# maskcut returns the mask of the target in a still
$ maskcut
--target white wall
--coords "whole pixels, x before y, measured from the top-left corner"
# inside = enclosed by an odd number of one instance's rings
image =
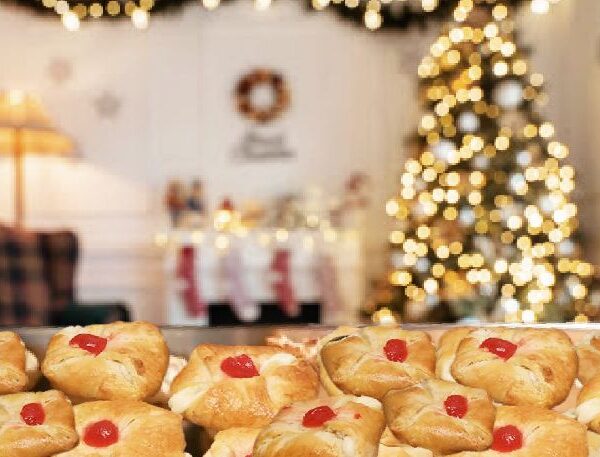
[[[40,94],[59,126],[77,140],[83,159],[78,162],[29,160],[28,182],[29,226],[70,226],[82,235],[84,253],[80,278],[80,295],[85,299],[122,298],[135,305],[138,317],[162,321],[161,253],[152,247],[152,235],[164,223],[160,199],[167,178],[201,176],[212,207],[226,194],[239,201],[248,198],[263,198],[287,191],[299,191],[310,182],[333,192],[340,190],[346,175],[359,169],[374,177],[374,206],[369,219],[368,257],[370,274],[376,274],[384,264],[386,229],[382,203],[393,190],[394,176],[403,158],[403,137],[413,131],[419,106],[414,96],[416,66],[435,34],[435,26],[425,34],[372,34],[337,19],[333,14],[305,14],[295,2],[278,1],[268,13],[255,13],[249,2],[240,1],[209,14],[193,4],[180,15],[154,17],[147,32],[134,31],[127,21],[86,23],[78,33],[67,33],[58,22],[3,8],[0,12],[0,87],[28,89]],[[598,49],[598,4],[595,0],[564,0],[544,19],[526,14],[522,21],[529,27],[524,39],[535,47],[534,63],[547,74],[552,98],[549,111],[564,139],[572,144],[576,163],[587,165],[600,141],[600,134],[582,114],[599,116]],[[285,72],[292,90],[293,108],[275,128],[283,132],[298,157],[293,161],[256,164],[234,164],[229,154],[249,125],[236,114],[231,98],[232,86],[243,71],[262,64]],[[0,219],[10,218],[11,184],[9,162],[0,158]],[[114,120],[99,117],[94,108],[94,100],[107,91],[115,94],[123,104]],[[59,85],[48,74],[49,63],[59,57],[72,63],[73,77]],[[582,179],[591,195],[597,195],[598,164],[584,167]]]

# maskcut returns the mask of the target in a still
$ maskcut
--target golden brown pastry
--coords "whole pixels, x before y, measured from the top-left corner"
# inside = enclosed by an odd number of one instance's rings
[[[464,452],[452,455],[456,457],[588,457],[588,448],[585,427],[573,420],[554,411],[530,406],[500,406],[497,410],[496,420],[494,428],[494,440],[490,449],[482,452]]]
[[[389,427],[386,427],[381,438],[379,446],[378,457],[433,457],[433,452],[427,449],[414,447],[402,442],[395,437],[390,430]]]
[[[551,329],[482,328],[471,332],[460,344],[451,371],[454,378],[463,385],[486,389],[495,401],[511,405],[533,405],[543,407],[553,407],[566,399],[572,387],[577,371],[577,357],[570,339],[563,331]]]
[[[236,427],[261,427],[269,423],[281,408],[294,402],[313,398],[317,395],[319,384],[317,374],[308,362],[278,348],[266,346],[226,346],[209,344],[198,346],[192,353],[188,364],[173,381],[169,406],[173,411],[183,414],[190,421],[209,429],[220,430]]]
[[[159,390],[167,369],[169,354],[164,338],[157,327],[149,323],[143,322],[126,323],[118,322],[110,324],[81,327],[68,327],[55,334],[50,340],[42,367],[42,372],[56,388],[75,398],[88,400],[101,399],[119,399],[142,400],[153,396]]]
[[[486,391],[462,386],[458,384],[440,380],[431,379],[401,390],[391,390],[383,399],[384,410],[388,427],[398,439],[415,447],[427,448],[438,454],[448,454],[463,451],[479,451],[487,449],[492,442],[492,433],[495,416],[495,407]]]
[[[593,378],[600,374],[600,334],[593,335],[590,335],[579,343],[576,348],[579,361],[578,379],[584,384],[588,383]]]
[[[436,377],[446,381],[455,381],[451,372],[451,367],[455,359],[455,356],[460,343],[474,328],[463,327],[459,327],[448,330],[443,334],[438,343],[436,353]]]
[[[323,383],[330,394],[339,394],[339,391],[350,394],[368,396],[380,399],[391,389],[403,388],[434,376],[435,358],[435,350],[430,338],[425,332],[405,330],[396,326],[373,326],[356,329],[339,330],[325,339],[320,348],[319,361],[323,368],[321,371]]]
[[[590,431],[588,431],[587,434],[588,449],[589,453],[589,457],[600,457],[600,435]]]
[[[251,428],[234,428],[218,432],[211,446],[207,453],[204,454],[204,457],[246,457],[252,455],[254,444],[261,429]]]
[[[16,333],[8,331],[2,331],[0,334],[0,394],[17,393],[32,388],[37,382],[39,378],[39,365],[37,359],[34,354],[27,350],[24,343]]]
[[[379,441],[384,428],[384,418],[381,405],[377,400],[369,397],[340,396],[297,403],[288,408],[283,409],[271,423],[261,431],[255,443],[253,457],[375,457],[378,451]]]
[[[181,416],[164,409],[141,402],[129,400],[116,400],[112,401],[99,401],[84,403],[74,407],[76,427],[80,440],[76,448],[58,456],[62,457],[184,457],[185,441],[183,432]]]
[[[60,392],[52,390],[47,392],[35,393],[18,393],[0,397],[0,457],[49,457],[72,448],[76,445],[78,438],[75,428],[72,406],[66,397]]]
[[[597,433],[600,433],[600,375],[598,375],[585,384],[578,396],[576,412],[577,420],[588,427],[591,430]]]

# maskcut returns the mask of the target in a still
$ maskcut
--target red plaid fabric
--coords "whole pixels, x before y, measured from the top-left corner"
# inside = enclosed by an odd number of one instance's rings
[[[78,252],[76,236],[69,232],[47,233],[37,233],[19,230],[0,225],[0,326],[31,325],[45,325],[55,318],[74,299],[74,275]]]

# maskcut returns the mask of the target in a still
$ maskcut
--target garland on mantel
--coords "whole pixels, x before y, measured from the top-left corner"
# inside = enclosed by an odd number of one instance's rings
[[[412,27],[425,28],[431,20],[440,21],[451,19],[452,11],[463,1],[472,2],[468,0],[321,0],[297,0],[302,2],[308,11],[328,10],[333,11],[342,18],[371,29],[406,30]],[[22,0],[0,0],[0,4],[12,4],[39,14],[61,16],[65,27],[70,30],[78,30],[80,20],[115,19],[130,18],[136,27],[142,29],[147,27],[149,14],[178,12],[188,4],[199,4],[210,10],[222,5],[231,3],[235,0]],[[545,13],[550,3],[555,3],[560,0],[474,0],[475,3],[503,3],[513,5],[530,2],[533,10],[539,13]],[[273,0],[253,0],[257,9],[268,9]]]

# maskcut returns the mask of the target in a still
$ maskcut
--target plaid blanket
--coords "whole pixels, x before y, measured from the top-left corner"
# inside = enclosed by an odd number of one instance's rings
[[[78,252],[76,236],[68,232],[46,233],[36,233],[13,229],[0,225],[0,326],[27,325],[46,325],[74,299],[74,275]]]

